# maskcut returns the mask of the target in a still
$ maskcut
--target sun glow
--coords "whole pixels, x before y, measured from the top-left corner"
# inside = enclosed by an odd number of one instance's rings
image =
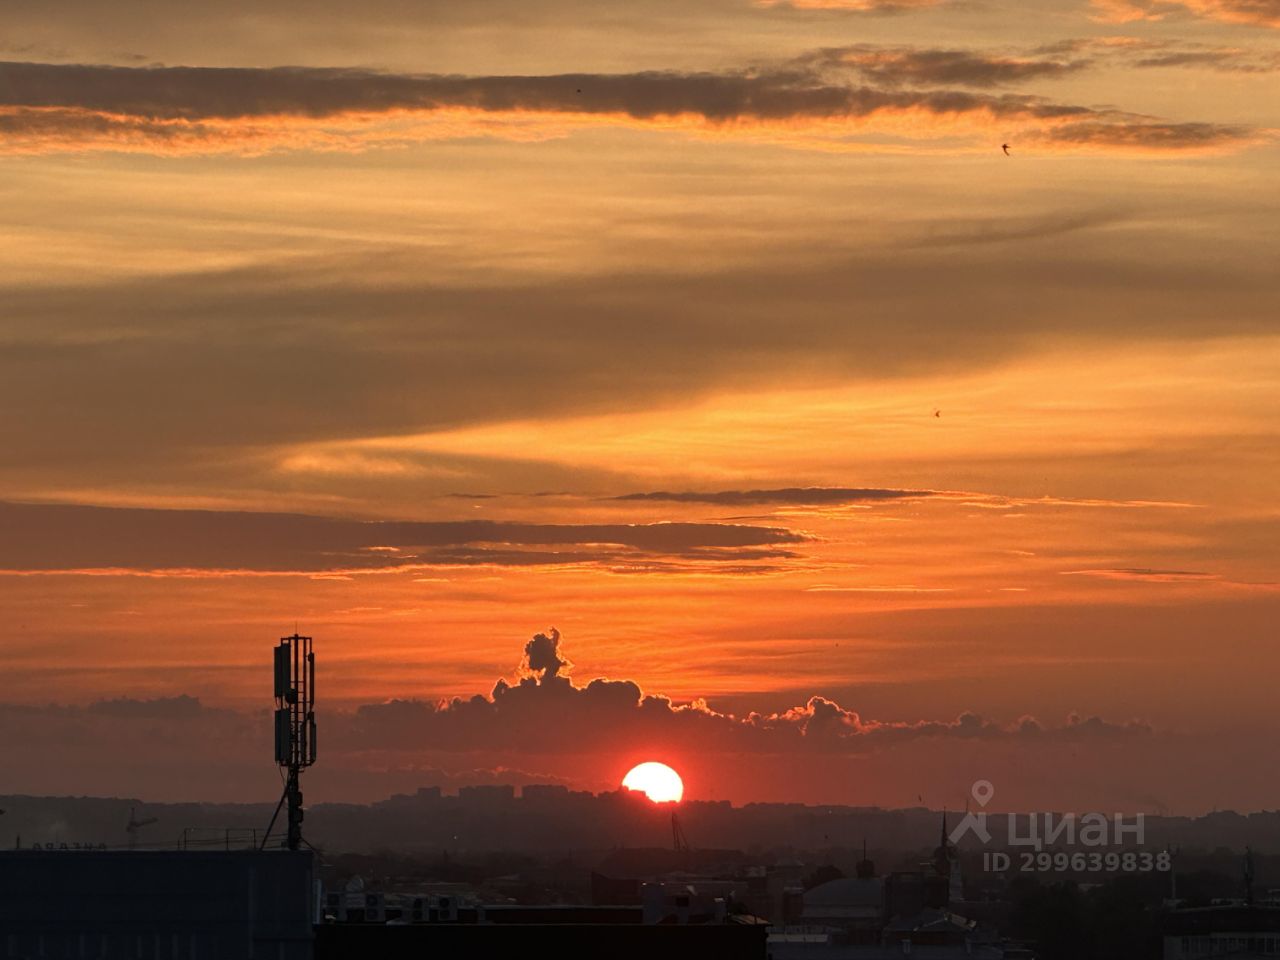
[[[645,793],[654,803],[679,802],[683,795],[683,782],[678,773],[671,767],[659,762],[649,761],[637,765],[628,772],[621,783],[624,788]]]

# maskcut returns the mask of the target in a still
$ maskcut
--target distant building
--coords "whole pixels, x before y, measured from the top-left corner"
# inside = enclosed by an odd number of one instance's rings
[[[665,923],[685,924],[710,923],[724,923],[728,920],[730,902],[745,899],[746,881],[699,879],[687,881],[679,880],[643,883],[641,890],[643,909],[643,922],[648,924]]]
[[[594,871],[590,874],[591,890],[591,900],[593,905],[640,905],[642,901],[640,892],[641,880],[635,877],[614,878]]]
[[[474,785],[460,787],[458,793],[459,799],[465,803],[472,804],[479,808],[489,808],[514,802],[515,796],[515,787],[511,785]]]
[[[770,955],[775,960],[877,960],[907,956],[937,960],[978,957],[996,960],[1017,954],[1005,946],[994,931],[959,913],[964,908],[962,879],[957,851],[947,838],[945,813],[941,840],[931,858],[914,871],[896,871],[883,878],[876,876],[875,866],[864,851],[853,878],[839,878],[814,887],[803,894],[803,908],[798,922],[789,917],[774,926],[770,936]]]
[[[550,784],[528,784],[521,789],[521,799],[529,802],[554,803],[563,802],[569,798],[570,792],[567,786]]]
[[[837,879],[818,886],[804,893],[801,921],[806,926],[813,925],[837,928],[842,931],[854,942],[877,942],[885,925],[885,887],[882,877]]]
[[[1280,907],[1267,904],[1259,905],[1240,901],[1201,907],[1176,909],[1165,913],[1161,927],[1163,960],[1198,960],[1229,955],[1234,960],[1248,960],[1280,957]]]

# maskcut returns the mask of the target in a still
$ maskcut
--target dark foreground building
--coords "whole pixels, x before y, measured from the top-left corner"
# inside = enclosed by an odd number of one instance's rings
[[[313,955],[314,887],[310,852],[258,851],[195,852],[175,851],[18,850],[0,852],[0,958],[7,960],[81,958],[145,960],[258,960],[309,960]]]
[[[551,957],[557,960],[701,960],[766,960],[767,927],[762,924],[681,925],[671,924],[579,924],[542,923],[458,924],[390,926],[328,925],[316,929],[316,960],[353,960],[366,957],[381,960],[421,960],[425,957]]]
[[[767,928],[760,920],[729,917],[711,922],[642,922],[643,911],[635,907],[526,907],[504,905],[455,911],[448,921],[316,923],[321,903],[310,852],[260,851],[189,852],[179,851],[24,850],[0,852],[0,960],[293,960],[349,960],[442,957],[551,956],[561,960],[623,960],[660,957],[664,960],[766,960]]]
[[[1236,902],[1200,907],[1174,909],[1166,914],[1162,922],[1163,960],[1202,960],[1206,958],[1230,956],[1234,960],[1249,960],[1280,957],[1280,908],[1272,903],[1258,904]]]

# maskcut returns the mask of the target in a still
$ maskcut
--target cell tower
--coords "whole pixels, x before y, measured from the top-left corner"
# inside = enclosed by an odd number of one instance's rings
[[[282,639],[274,651],[275,745],[275,760],[286,773],[284,792],[261,843],[264,849],[281,809],[287,805],[287,837],[284,845],[291,850],[299,850],[302,844],[303,796],[299,783],[301,771],[316,761],[316,725],[314,711],[315,658],[312,649],[312,638],[296,634]]]

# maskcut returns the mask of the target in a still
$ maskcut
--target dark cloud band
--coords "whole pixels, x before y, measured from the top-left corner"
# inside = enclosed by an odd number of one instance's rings
[[[726,505],[773,504],[808,505],[824,505],[918,499],[933,496],[933,491],[870,488],[809,487],[805,488],[788,488],[699,492],[693,491],[673,492],[661,491],[632,493],[612,498],[621,501],[655,501]]]
[[[780,527],[706,523],[566,524],[507,523],[483,520],[426,522],[341,520],[295,514],[113,508],[73,505],[0,503],[0,569],[27,571],[84,569],[187,570],[232,570],[305,573],[332,570],[381,570],[436,563],[450,565],[620,562],[628,558],[665,557],[693,561],[747,561],[776,556],[777,546],[803,543],[807,537]],[[574,547],[564,555],[553,547]]]
[[[1254,132],[1239,126],[1167,122],[1114,110],[1059,103],[1028,95],[979,93],[949,88],[904,89],[904,82],[988,86],[1075,68],[1071,65],[994,59],[953,51],[903,51],[875,53],[828,52],[815,63],[795,62],[779,69],[686,73],[669,71],[539,76],[459,76],[394,74],[335,68],[269,68],[126,67],[0,62],[0,145],[13,150],[102,149],[257,152],[294,148],[329,149],[439,137],[502,135],[503,131],[466,123],[468,116],[525,124],[542,118],[589,123],[618,118],[641,125],[682,120],[731,134],[800,123],[836,126],[823,132],[828,138],[908,116],[918,137],[921,117],[947,124],[964,117],[978,125],[1011,124],[1024,128],[1023,142],[1077,148],[1083,146],[1154,150],[1205,149],[1249,141]],[[834,63],[851,64],[877,85],[847,84],[822,69]],[[422,129],[423,122],[450,116],[455,124]],[[524,127],[509,136],[536,136]]]

